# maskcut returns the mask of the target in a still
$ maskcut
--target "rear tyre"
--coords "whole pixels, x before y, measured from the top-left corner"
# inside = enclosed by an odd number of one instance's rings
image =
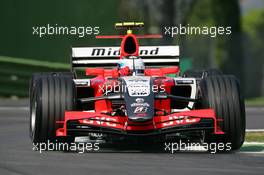
[[[231,150],[235,150],[239,149],[242,145],[244,141],[245,135],[245,111],[244,100],[241,94],[238,80],[234,76],[226,75],[220,76],[210,76],[205,78],[201,80],[200,85],[200,93],[202,101],[201,104],[202,108],[213,108],[215,111],[218,119],[223,119],[223,121],[219,123],[221,128],[225,134],[223,135],[214,135],[208,132],[205,136],[205,141],[210,144],[211,143],[220,143],[229,144],[229,149],[231,146]],[[230,151],[228,150],[222,150],[225,151]]]
[[[76,89],[72,77],[69,73],[64,74],[62,73],[49,73],[47,74],[34,74],[31,81],[30,86],[30,136],[33,143],[47,143],[49,139],[49,142],[54,142],[56,138],[56,131],[61,124],[56,124],[56,121],[64,121],[64,112],[67,110],[74,110],[76,107]],[[67,138],[66,142],[71,142],[75,138]]]
[[[220,75],[224,74],[219,70],[215,69],[210,69],[206,70],[188,70],[184,72],[183,77],[199,78],[203,78],[209,76],[213,76]]]

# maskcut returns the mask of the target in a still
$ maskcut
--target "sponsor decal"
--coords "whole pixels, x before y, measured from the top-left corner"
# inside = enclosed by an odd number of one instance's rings
[[[141,86],[142,87],[138,86],[134,86],[133,88],[130,87],[129,91],[130,89],[130,96],[148,96],[149,94],[149,87],[145,87]]]
[[[127,80],[129,81],[125,81],[127,82],[127,86],[128,90],[130,96],[148,96],[150,93],[150,87],[149,80],[147,79],[138,78],[135,78],[131,79]]]
[[[132,102],[131,107],[148,107],[151,106],[147,103],[143,101],[145,100],[142,98],[136,98],[135,103],[133,103]]]
[[[114,48],[108,47],[110,48],[93,48],[92,51],[91,56],[120,56],[120,49],[118,48]],[[158,55],[159,53],[159,47],[157,47],[153,49],[147,49],[149,48],[143,49],[141,49],[140,48],[139,53],[141,56],[145,56]]]
[[[136,115],[136,117],[146,117],[148,115],[145,113],[139,113],[134,115]]]
[[[164,127],[171,126],[179,124],[188,124],[195,123],[200,121],[200,118],[189,118],[189,116],[169,116],[169,121],[167,122],[162,123],[162,124]]]
[[[134,112],[135,114],[142,113],[146,113],[148,109],[148,107],[140,106],[139,106],[135,108]]]
[[[130,83],[136,84],[141,83],[147,83],[148,81],[149,80],[139,79],[131,79],[127,81]]]
[[[97,117],[93,118],[80,120],[81,123],[88,124],[103,125],[113,127],[117,126],[115,125],[117,124],[112,122],[117,122],[117,119],[116,118],[108,117]]]
[[[144,99],[142,98],[136,98],[135,102],[136,101],[138,103],[143,103],[144,101]]]
[[[176,80],[176,84],[193,84],[193,80]]]

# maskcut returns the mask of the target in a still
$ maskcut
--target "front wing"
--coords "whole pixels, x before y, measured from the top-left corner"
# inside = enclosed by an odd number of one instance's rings
[[[194,130],[202,130],[209,129],[213,130],[213,134],[225,134],[220,128],[218,123],[222,121],[217,120],[215,113],[213,109],[202,109],[200,110],[195,110],[173,113],[168,115],[162,116],[154,116],[152,120],[145,122],[133,122],[128,120],[128,117],[124,116],[111,116],[99,113],[91,112],[85,112],[69,111],[65,112],[65,117],[64,121],[57,121],[56,123],[63,126],[58,128],[56,132],[56,136],[60,137],[73,136],[71,135],[78,136],[86,135],[90,132],[95,133],[108,133],[112,134],[133,135],[151,135],[172,133],[179,132]]]

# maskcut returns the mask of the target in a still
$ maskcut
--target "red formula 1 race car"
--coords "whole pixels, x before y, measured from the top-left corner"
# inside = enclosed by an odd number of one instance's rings
[[[136,35],[131,32],[133,28],[143,27],[143,23],[130,22],[126,23],[117,23],[115,28],[126,29],[126,34],[122,35],[102,36],[96,38],[116,38],[122,40],[120,47],[78,47],[72,48],[72,72],[60,73],[38,73],[33,75],[30,86],[30,135],[33,143],[47,142],[59,139],[73,141],[75,137],[87,136],[91,139],[101,139],[106,141],[121,140],[131,140],[139,138],[142,140],[163,141],[169,138],[185,139],[190,141],[195,140],[200,140],[205,143],[230,143],[232,150],[238,150],[244,142],[245,130],[245,112],[244,101],[240,93],[239,83],[235,77],[230,75],[225,75],[216,70],[195,71],[191,70],[184,72],[180,77],[179,60],[179,46],[139,46],[138,39],[147,38],[160,38],[162,35]],[[85,68],[85,78],[81,78],[77,75],[81,68]],[[167,76],[172,73],[176,76]]]

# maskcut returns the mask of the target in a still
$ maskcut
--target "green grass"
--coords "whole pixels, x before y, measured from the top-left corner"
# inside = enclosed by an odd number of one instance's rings
[[[55,69],[65,69],[70,68],[70,65],[68,64],[52,62],[44,61],[33,60],[31,59],[17,58],[4,56],[0,56],[0,62],[6,63],[17,64],[28,66],[35,66],[48,68]]]
[[[264,150],[264,146],[262,145],[248,145],[247,144],[243,145],[243,146],[240,150],[240,151],[245,152],[263,152]]]
[[[264,97],[258,97],[256,98],[246,99],[245,104],[251,106],[264,106]]]
[[[246,135],[246,141],[249,142],[264,142],[264,132],[247,132]]]
[[[7,56],[0,56],[0,96],[3,97],[17,96],[20,97],[26,97],[28,96],[29,82],[31,75],[36,72],[62,72],[69,71],[69,64],[60,63],[34,60],[21,58],[5,57]]]

